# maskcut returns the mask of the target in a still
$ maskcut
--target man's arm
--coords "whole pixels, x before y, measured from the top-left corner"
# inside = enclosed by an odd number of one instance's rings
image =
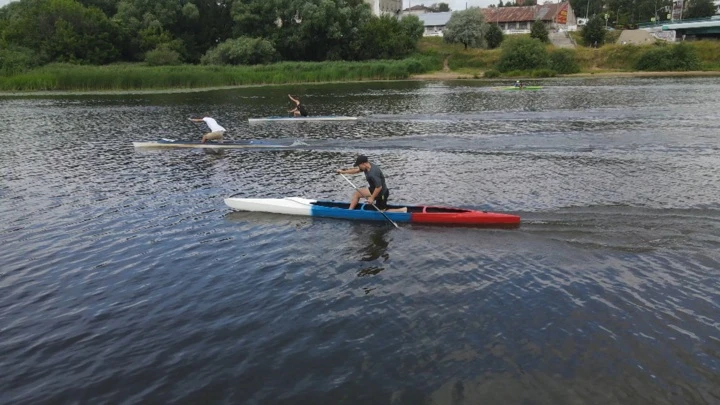
[[[369,204],[373,204],[377,197],[382,191],[382,186],[377,186],[373,191],[373,192],[370,197],[366,199]]]
[[[355,167],[348,169],[339,169],[335,172],[338,174],[357,174],[361,172],[359,168]]]
[[[297,104],[299,104],[299,101],[291,96],[289,93],[288,96],[290,99],[291,100]]]

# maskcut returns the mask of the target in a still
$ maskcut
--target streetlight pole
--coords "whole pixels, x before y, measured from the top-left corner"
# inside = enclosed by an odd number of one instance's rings
[[[586,21],[588,20],[589,10],[589,6],[590,0],[588,0],[586,10]]]

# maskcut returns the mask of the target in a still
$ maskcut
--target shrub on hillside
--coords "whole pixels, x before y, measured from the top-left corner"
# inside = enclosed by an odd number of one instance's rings
[[[489,71],[485,71],[483,76],[486,78],[496,78],[500,76],[500,72],[499,72],[495,70],[487,70]]]
[[[145,61],[148,65],[153,66],[162,66],[177,65],[181,64],[181,57],[180,53],[176,51],[171,49],[165,44],[158,45],[154,50],[146,52]]]
[[[584,42],[586,46],[601,46],[605,42],[605,38],[607,31],[604,26],[605,22],[601,16],[597,15],[589,20],[585,26],[582,31],[582,35]]]
[[[541,42],[550,43],[548,30],[543,22],[537,19],[532,25],[531,30],[530,37],[540,40]]]
[[[700,61],[694,49],[683,43],[675,45],[664,45],[652,48],[642,54],[635,65],[636,70],[651,71],[688,71],[700,69]]]
[[[540,40],[524,37],[512,38],[504,41],[501,47],[502,51],[498,66],[498,70],[502,72],[507,72],[513,70],[527,70],[544,69],[548,67],[548,53],[544,44]]]
[[[201,58],[201,63],[208,65],[247,65],[266,64],[274,61],[277,57],[277,53],[272,43],[266,40],[259,38],[240,37],[235,39],[230,39],[207,51]]]
[[[576,59],[575,51],[570,49],[556,49],[550,53],[550,57],[549,68],[560,74],[570,74],[577,73],[581,70]]]
[[[14,47],[10,48],[0,49],[0,73],[7,75],[11,75],[24,72],[39,65],[38,60],[40,59],[36,53],[31,49],[23,47]]]
[[[485,33],[485,38],[487,45],[489,49],[494,49],[500,46],[504,39],[504,35],[501,28],[497,24],[493,23],[488,25],[487,31]]]

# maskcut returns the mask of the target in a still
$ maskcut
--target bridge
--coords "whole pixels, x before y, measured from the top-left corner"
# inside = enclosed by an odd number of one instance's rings
[[[647,30],[656,33],[660,31],[666,32],[673,31],[676,38],[681,38],[684,36],[691,36],[700,38],[715,37],[720,37],[720,16],[713,16],[707,18],[669,21],[654,23],[639,24],[639,29]]]

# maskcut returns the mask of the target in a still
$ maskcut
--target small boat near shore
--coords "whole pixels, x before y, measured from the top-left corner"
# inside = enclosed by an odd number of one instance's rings
[[[309,116],[305,117],[271,116],[273,117],[253,118],[248,118],[249,123],[283,122],[303,122],[326,121],[356,121],[359,117],[345,116]]]
[[[210,141],[203,143],[199,141],[185,141],[164,138],[156,141],[133,142],[134,148],[191,148],[214,149],[238,149],[261,148],[286,148],[296,146],[298,143],[269,140],[251,140],[229,141],[220,142],[214,141]]]
[[[370,204],[359,204],[356,209],[350,211],[348,202],[321,201],[296,197],[288,197],[279,199],[237,198],[224,198],[225,204],[234,210],[317,217],[365,221],[386,221],[388,218],[398,223],[469,226],[518,226],[520,222],[520,217],[516,215],[447,207],[400,205],[389,205],[388,209],[397,209],[406,208],[407,212],[378,211]]]

